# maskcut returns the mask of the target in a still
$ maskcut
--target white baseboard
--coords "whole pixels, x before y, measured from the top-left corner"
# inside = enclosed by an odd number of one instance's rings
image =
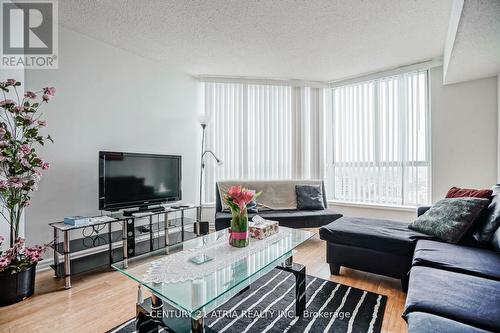
[[[52,265],[54,261],[53,262],[53,258],[49,258],[51,259],[45,259],[41,261],[37,264],[36,271],[39,272],[45,271],[52,268],[49,266]]]

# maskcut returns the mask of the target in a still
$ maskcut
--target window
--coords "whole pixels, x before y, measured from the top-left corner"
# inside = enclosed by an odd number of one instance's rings
[[[431,178],[430,159],[428,88],[428,71],[418,71],[331,88],[295,86],[277,83],[273,81],[265,82],[241,81],[203,82],[204,101],[204,112],[211,120],[207,129],[206,148],[214,151],[224,162],[221,167],[208,158],[205,171],[203,202],[209,203],[215,200],[215,181],[226,179],[294,179],[320,178],[325,179],[328,200],[361,203],[412,206],[429,203]]]
[[[379,204],[413,206],[430,203],[430,185],[431,177],[430,160],[428,86],[427,71],[418,71],[334,88],[330,89],[331,99],[327,114],[327,128],[331,128],[326,137],[326,152],[328,161],[326,174],[328,198],[340,201]]]
[[[318,162],[320,153],[319,143],[324,133],[317,127],[324,111],[324,88],[298,87],[273,83],[259,84],[244,81],[242,82],[203,82],[204,100],[204,112],[210,120],[206,135],[207,149],[213,150],[223,161],[221,167],[208,158],[205,171],[203,202],[210,203],[215,201],[215,184],[216,180],[241,179],[263,179],[320,178],[321,167]]]

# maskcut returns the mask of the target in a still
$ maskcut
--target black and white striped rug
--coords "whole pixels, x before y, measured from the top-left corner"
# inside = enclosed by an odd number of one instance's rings
[[[230,333],[237,332],[241,333],[294,332],[314,333],[319,332],[350,332],[354,333],[367,332],[380,332],[387,297],[307,275],[307,302],[306,311],[303,317],[295,317],[295,277],[290,273],[276,269],[254,283],[249,290],[233,298],[212,312],[206,315],[205,324],[212,331],[221,333],[225,332]],[[135,320],[131,320],[107,332],[109,333],[128,333],[135,332]]]

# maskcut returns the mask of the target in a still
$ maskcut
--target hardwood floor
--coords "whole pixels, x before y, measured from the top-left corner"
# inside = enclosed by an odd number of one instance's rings
[[[36,283],[36,294],[23,302],[6,307],[0,308],[0,332],[5,333],[34,332],[104,332],[135,316],[135,305],[138,285],[118,272],[109,271],[91,274],[73,278],[73,288],[65,291],[63,279],[54,279],[52,270],[38,273]],[[326,262],[325,242],[316,237],[299,247],[294,260],[307,266],[307,274],[388,296],[382,328],[382,332],[406,332],[406,325],[401,316],[403,309],[406,295],[401,291],[399,280],[374,275],[344,268],[341,269],[341,276],[330,276],[329,268]]]

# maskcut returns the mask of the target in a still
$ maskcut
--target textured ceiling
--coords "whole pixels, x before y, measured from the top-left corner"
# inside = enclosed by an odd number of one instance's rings
[[[475,0],[464,2],[453,45],[448,61],[444,79],[445,83],[454,83],[481,78],[494,76],[500,73],[500,0]]]
[[[305,79],[310,80],[332,80],[413,63],[442,56],[451,8],[451,0],[382,0],[372,1],[360,0],[260,1],[246,0],[224,1],[211,0],[207,1],[115,0],[65,0],[59,2],[59,19],[61,24],[68,28],[138,54],[167,64],[194,75],[223,75]]]

